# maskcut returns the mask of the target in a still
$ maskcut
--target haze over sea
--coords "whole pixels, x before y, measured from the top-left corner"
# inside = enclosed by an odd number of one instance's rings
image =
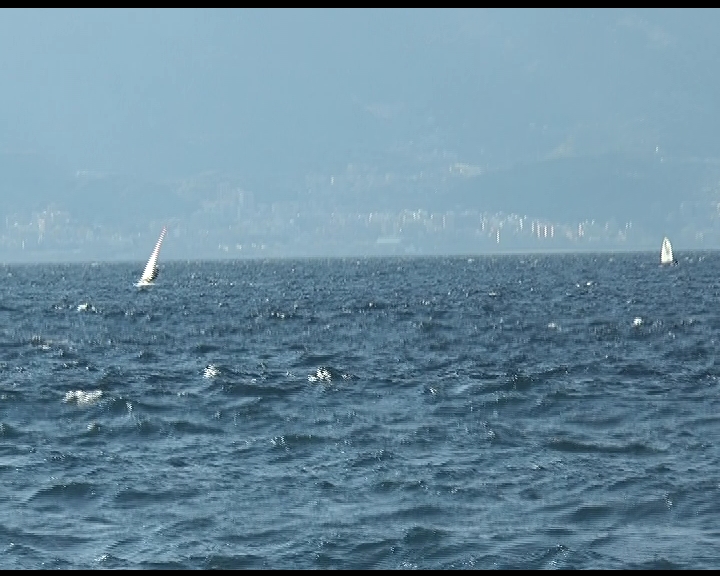
[[[720,252],[677,253],[679,266],[660,267],[658,253],[476,256],[472,257],[189,262],[163,262],[157,284],[146,291],[132,287],[144,263],[3,265],[0,310],[0,558],[2,568],[291,568],[302,569],[485,568],[506,569],[717,568],[720,557],[720,394],[718,361]]]

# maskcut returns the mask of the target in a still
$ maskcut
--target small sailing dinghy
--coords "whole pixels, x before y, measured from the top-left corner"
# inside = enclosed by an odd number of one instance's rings
[[[674,257],[672,246],[668,238],[666,236],[663,240],[661,250],[661,265],[669,265],[678,264]]]
[[[159,238],[146,265],[142,275],[138,282],[134,285],[138,287],[152,286],[159,272],[158,264],[157,266],[160,249],[166,234],[166,228],[163,227]]]

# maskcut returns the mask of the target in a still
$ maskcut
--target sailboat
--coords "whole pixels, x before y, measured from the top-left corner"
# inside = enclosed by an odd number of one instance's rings
[[[675,260],[673,253],[672,246],[668,238],[664,237],[662,244],[661,251],[661,255],[660,259],[662,265],[673,264],[677,264],[677,260]]]
[[[159,272],[159,269],[157,265],[160,249],[166,234],[166,227],[163,228],[156,244],[145,267],[141,277],[135,286],[138,287],[152,286]]]

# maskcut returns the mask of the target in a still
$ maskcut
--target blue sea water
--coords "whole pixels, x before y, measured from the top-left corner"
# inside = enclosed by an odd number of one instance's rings
[[[717,568],[720,564],[720,367],[717,356],[720,333],[720,252],[681,254],[679,266],[661,267],[656,253],[484,256],[472,257],[189,262],[164,262],[155,287],[141,291],[133,286],[143,264],[0,265],[0,566],[5,569],[65,568],[532,569]]]

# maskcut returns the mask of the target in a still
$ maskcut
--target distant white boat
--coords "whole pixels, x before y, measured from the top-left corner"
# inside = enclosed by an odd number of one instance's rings
[[[672,246],[668,238],[666,236],[663,240],[661,250],[661,265],[672,264],[678,264],[674,257],[673,252]]]
[[[140,279],[134,286],[139,287],[152,286],[159,272],[159,269],[157,265],[160,249],[166,233],[166,228],[163,227],[159,238],[153,250]]]

